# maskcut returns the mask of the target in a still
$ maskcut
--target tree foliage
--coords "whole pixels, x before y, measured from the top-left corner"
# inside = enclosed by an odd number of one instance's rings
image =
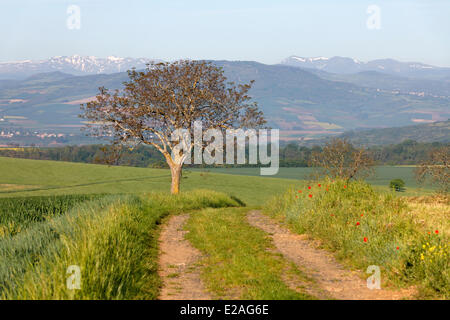
[[[423,183],[428,181],[434,184],[438,185],[439,189],[444,192],[448,192],[450,188],[450,146],[446,145],[435,149],[430,152],[429,156],[429,160],[422,162],[416,171],[416,176],[419,182]]]
[[[118,145],[135,146],[141,144],[151,145],[161,152],[170,168],[172,175],[172,193],[178,193],[182,166],[193,146],[193,138],[189,142],[186,150],[174,152],[174,148],[182,141],[171,141],[171,134],[178,129],[187,129],[192,136],[195,122],[200,121],[204,129],[257,128],[265,123],[262,113],[248,94],[253,82],[236,85],[231,82],[227,82],[222,70],[209,62],[199,61],[181,60],[170,63],[150,64],[145,71],[132,70],[128,72],[130,80],[124,83],[124,90],[111,92],[105,88],[101,88],[96,100],[82,105],[83,117],[94,123],[87,125],[93,135],[110,137],[112,144]]]
[[[361,178],[370,174],[372,170],[374,163],[368,152],[363,148],[356,148],[345,139],[334,138],[325,144],[322,150],[312,152],[310,164],[314,167],[318,167],[318,175],[326,175],[335,178],[340,178],[348,180],[355,178]]]

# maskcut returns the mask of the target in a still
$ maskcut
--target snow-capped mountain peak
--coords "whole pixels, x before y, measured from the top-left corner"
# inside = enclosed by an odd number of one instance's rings
[[[326,61],[330,58],[324,57],[309,57],[309,58],[294,56],[292,56],[288,58],[283,61],[293,60],[303,62],[324,61]]]
[[[348,74],[366,71],[375,71],[404,76],[420,77],[421,76],[434,76],[429,73],[431,72],[434,74],[445,72],[446,73],[450,72],[450,68],[442,68],[416,62],[402,62],[391,59],[379,59],[366,62],[353,58],[341,57],[337,56],[329,58],[323,57],[311,57],[313,58],[295,56],[291,56],[282,61],[281,64],[303,68],[322,70],[328,72],[340,74]]]
[[[44,73],[57,71],[75,75],[80,75],[123,72],[132,68],[142,69],[146,67],[146,64],[157,60],[145,58],[124,58],[111,55],[105,58],[93,56],[83,56],[76,54],[70,56],[55,56],[45,60],[32,61],[30,60],[6,62],[0,63],[0,74],[1,78],[18,78],[20,73],[21,78],[33,75],[39,73]]]

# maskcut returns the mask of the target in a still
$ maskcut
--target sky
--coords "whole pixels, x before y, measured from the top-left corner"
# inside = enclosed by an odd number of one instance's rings
[[[0,62],[45,59],[54,56],[63,56],[76,54],[104,57],[111,56],[156,58],[166,60],[182,59],[251,60],[274,65],[290,55],[306,57],[325,56],[343,56],[355,58],[365,61],[382,58],[391,58],[403,61],[417,61],[450,68],[450,0],[322,0],[309,1],[293,0],[183,0],[0,0]]]

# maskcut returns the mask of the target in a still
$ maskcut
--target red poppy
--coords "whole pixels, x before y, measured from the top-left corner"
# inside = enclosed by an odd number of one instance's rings
[[[335,214],[331,214],[332,218],[334,215]]]
[[[329,191],[328,187],[327,189],[326,187],[326,191]]]
[[[348,188],[346,187],[348,186],[344,185],[344,189]]]
[[[308,189],[311,189],[311,186],[308,186]]]
[[[397,245],[396,249],[399,250],[399,247]]]
[[[318,187],[321,187],[321,184],[318,184]]]
[[[431,233],[432,232],[428,232],[429,236]]]
[[[368,238],[366,237],[364,237],[363,241],[366,242],[368,242]]]
[[[365,216],[363,215],[365,214],[361,214],[361,217]]]
[[[308,198],[312,198],[312,194],[307,195],[310,197]]]
[[[357,221],[356,226],[359,226],[361,224],[358,222]]]
[[[302,193],[302,190],[298,190],[298,193]]]
[[[435,233],[438,234],[440,232],[437,230],[435,230]]]
[[[298,196],[295,197],[298,198]]]

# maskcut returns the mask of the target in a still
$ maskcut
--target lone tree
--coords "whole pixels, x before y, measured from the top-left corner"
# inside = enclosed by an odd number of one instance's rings
[[[232,82],[227,82],[222,69],[208,62],[200,61],[182,60],[170,63],[151,63],[145,71],[128,70],[129,81],[124,83],[124,89],[111,92],[102,86],[95,100],[82,105],[83,117],[91,122],[87,126],[93,136],[109,137],[113,145],[124,145],[130,148],[140,144],[151,145],[161,152],[170,168],[172,177],[171,192],[175,194],[179,193],[180,179],[183,163],[192,149],[194,142],[191,138],[187,149],[172,151],[180,141],[171,141],[171,134],[178,129],[187,129],[193,135],[194,122],[200,121],[204,129],[216,129],[220,130],[259,127],[265,123],[262,112],[258,110],[257,104],[252,102],[248,93],[253,83],[236,85]]]
[[[321,151],[315,151],[311,154],[310,165],[319,168],[319,175],[327,175],[333,178],[341,178],[347,180],[354,178],[367,176],[372,173],[374,163],[369,153],[363,148],[356,148],[349,142],[345,139],[334,138],[325,144]]]
[[[428,181],[438,186],[440,192],[449,192],[450,188],[450,144],[442,147],[435,149],[429,152],[429,160],[423,162],[416,170],[416,176],[417,180],[421,183]]]

